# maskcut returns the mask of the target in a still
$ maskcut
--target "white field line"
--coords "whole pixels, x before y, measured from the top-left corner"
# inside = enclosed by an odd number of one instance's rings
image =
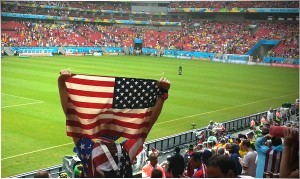
[[[0,159],[3,160],[9,159],[22,156],[34,153],[43,151],[51,149],[56,148],[63,146],[70,145],[71,144],[75,144],[72,142],[70,143],[68,143],[60,145],[55,146],[42,149],[38,150],[25,153],[12,156]]]
[[[4,93],[0,93],[3,95],[11,96],[17,98],[24,99],[32,101],[36,101],[34,102],[32,102],[20,104],[5,106],[0,107],[2,108],[6,108],[15,107],[29,105],[43,103],[44,101],[34,99],[18,96]]]
[[[216,110],[202,113],[192,115],[179,118],[171,120],[158,123],[153,124],[156,125],[172,122],[177,121],[179,120],[193,117],[203,115],[212,113],[226,110],[235,108],[244,106],[257,103],[263,102],[275,99],[284,97],[289,96],[296,94],[298,94],[298,92],[296,93],[294,93],[287,95],[280,96],[276,97],[263,100],[247,103],[239,105],[226,108]]]
[[[6,106],[0,107],[2,108],[6,108],[15,107],[29,105],[36,104],[43,103],[43,101],[36,101],[38,102],[27,103],[15,105]]]
[[[221,109],[207,112],[197,114],[184,117],[175,119],[173,120],[166,121],[158,123],[157,123],[154,125],[161,124],[171,122],[179,120],[196,116],[198,116],[202,115],[216,112],[225,110],[234,108],[248,105],[253,104],[270,100],[280,98],[287,96],[294,95],[294,94],[298,94],[298,92],[296,93],[294,93],[287,95],[280,96],[263,100],[253,102],[244,104]],[[33,153],[35,153],[59,147],[69,145],[74,143],[72,142],[73,143],[69,143],[60,145],[47,148],[34,151],[21,154],[20,154],[13,156],[7,157],[0,160],[3,160],[9,159],[13,158],[26,155]]]
[[[1,94],[14,97],[18,98],[25,99],[33,101],[44,102],[44,101],[33,99],[19,96],[9,94],[3,93],[1,93]]]
[[[158,74],[148,73],[139,73],[133,72],[132,74],[136,75],[140,75],[153,76],[161,76],[161,77],[165,75],[165,74],[166,73],[162,72]],[[84,66],[73,66],[75,67],[70,67],[67,69],[72,70],[74,68],[87,68],[92,69],[90,68],[98,69],[98,67]],[[114,70],[111,70],[109,71],[121,72],[123,71]]]

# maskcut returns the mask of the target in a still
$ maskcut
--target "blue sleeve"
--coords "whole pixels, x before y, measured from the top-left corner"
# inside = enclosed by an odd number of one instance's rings
[[[265,142],[268,140],[264,137],[261,137],[257,138],[257,139],[255,143],[255,148],[258,154],[259,153],[266,153],[266,151],[270,148],[266,146],[265,147]]]
[[[239,157],[238,159],[239,155],[237,154],[233,154],[232,156],[233,162],[234,160],[235,165],[237,168],[238,174],[240,175],[242,171],[242,167],[239,161]]]

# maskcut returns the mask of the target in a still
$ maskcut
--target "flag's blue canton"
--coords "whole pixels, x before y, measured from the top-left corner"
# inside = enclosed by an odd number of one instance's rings
[[[89,167],[91,167],[92,157],[91,155],[93,147],[93,143],[90,139],[86,138],[79,140],[76,146],[77,150],[77,154],[81,161],[84,168],[84,173],[92,172],[92,169]]]
[[[159,89],[157,85],[155,80],[136,79],[134,78],[119,78],[117,77],[115,81],[114,95],[113,104],[113,108],[123,109],[126,108],[135,109],[139,109],[148,108],[154,106],[157,96],[159,93]]]

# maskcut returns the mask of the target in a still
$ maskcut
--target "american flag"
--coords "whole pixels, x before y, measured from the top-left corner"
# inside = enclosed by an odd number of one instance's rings
[[[67,135],[73,137],[94,139],[100,136],[109,134],[110,135],[134,139],[141,138],[146,138],[149,131],[149,122],[153,107],[156,101],[159,90],[155,80],[140,79],[134,78],[112,77],[81,75],[75,75],[68,78],[66,81],[68,96],[67,119]]]
[[[113,168],[108,159],[103,149],[99,143],[94,143],[91,139],[83,138],[78,141],[76,145],[76,150],[77,154],[81,161],[84,168],[85,177],[101,177],[99,172],[105,172],[112,171]],[[118,169],[113,173],[109,176],[116,178],[132,178],[132,169],[131,165],[130,158],[131,151],[136,151],[135,147],[130,144],[138,145],[139,142],[132,139],[120,144],[124,147],[122,150],[121,154],[116,153],[112,156],[114,160],[118,166]],[[105,173],[105,177],[109,178],[108,173]],[[130,150],[126,147],[131,147],[131,150]]]

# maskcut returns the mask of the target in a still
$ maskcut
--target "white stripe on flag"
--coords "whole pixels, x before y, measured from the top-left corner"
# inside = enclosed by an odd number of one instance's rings
[[[99,111],[100,109],[103,113],[104,112],[110,111],[115,113],[119,113],[134,114],[144,113],[152,110],[148,109],[150,108],[136,109],[126,109],[128,108],[122,109],[102,109],[102,111],[101,109],[93,108],[86,108],[74,106],[72,103],[69,103],[68,106],[70,108],[76,109],[77,112],[88,114],[95,114],[99,113]],[[111,104],[113,103],[108,103]],[[93,103],[95,103],[94,101]]]
[[[274,172],[275,173],[279,173],[279,170],[280,160],[281,162],[280,158],[281,152],[278,151],[276,157],[275,165]]]
[[[114,87],[97,86],[94,86],[81,84],[66,82],[67,89],[68,88],[70,89],[81,90],[95,92],[102,92],[113,93],[114,91]]]
[[[97,166],[96,169],[96,170],[100,172],[101,171],[108,171],[113,170],[113,169],[109,161],[108,161],[104,163],[102,163],[102,164]]]
[[[115,78],[113,77],[104,77],[96,76],[80,75],[76,75],[71,78],[84,79],[88,80],[101,81],[109,81],[114,82],[115,80]]]
[[[267,171],[265,172],[267,172],[271,171],[272,163],[273,158],[274,150],[271,150],[269,154],[269,157],[267,163]]]
[[[104,153],[104,152],[100,146],[95,147],[92,151],[92,157],[98,156]]]
[[[73,100],[80,102],[91,103],[106,104],[112,104],[113,102],[113,98],[105,98],[93,97],[81,96],[69,94],[70,98]]]

